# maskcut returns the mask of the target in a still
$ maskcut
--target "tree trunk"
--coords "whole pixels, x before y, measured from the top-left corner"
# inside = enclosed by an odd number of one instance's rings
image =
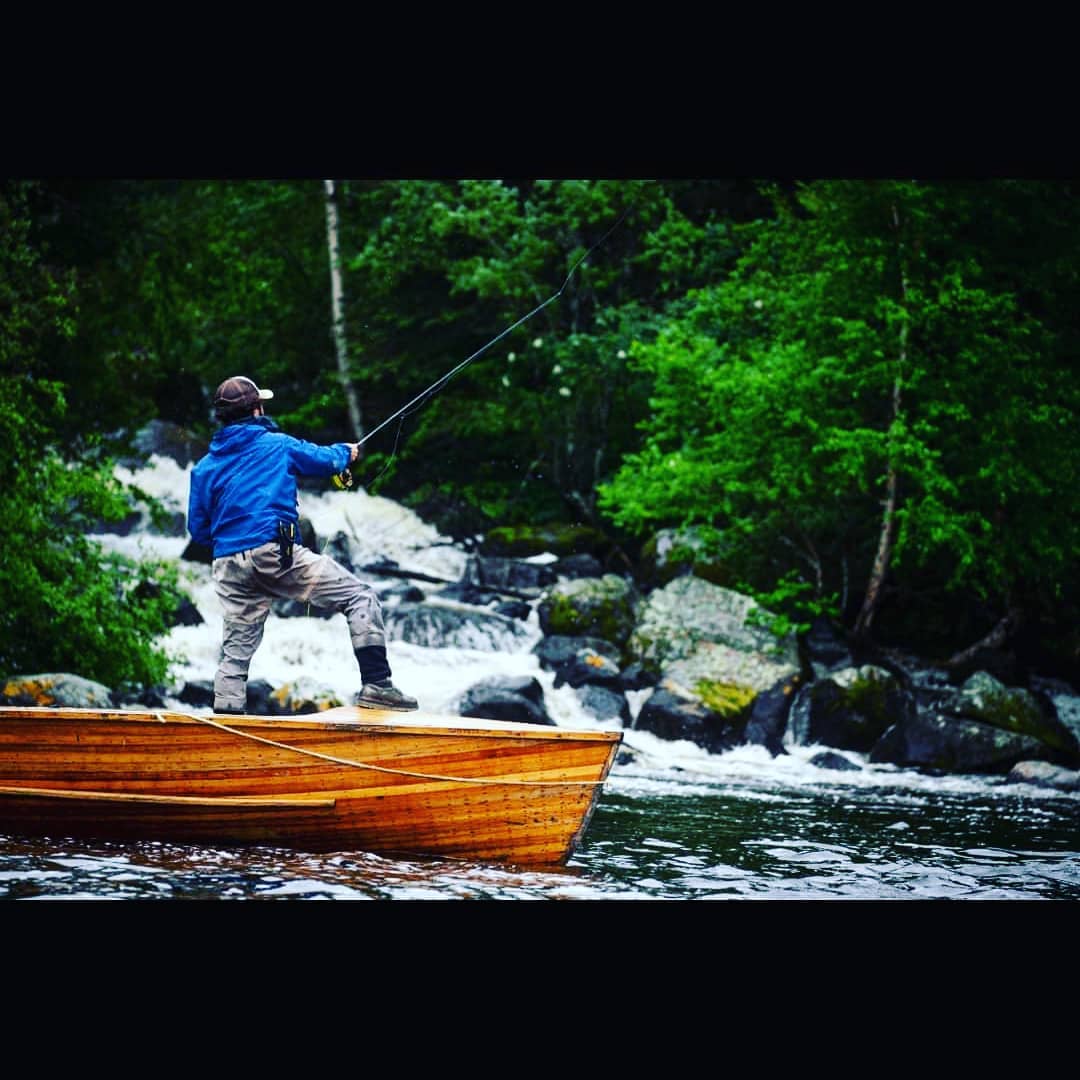
[[[337,203],[334,180],[324,180],[328,246],[331,282],[332,326],[339,377],[353,431],[353,442],[363,439],[363,424],[358,395],[350,379],[344,316],[344,305],[339,252]],[[362,445],[359,454],[364,454]]]
[[[888,571],[895,540],[895,516],[897,501],[897,474],[894,461],[890,450],[886,476],[886,496],[883,503],[883,511],[878,548],[861,609],[855,623],[853,634],[856,639],[866,638],[880,601],[883,583]],[[908,295],[906,274],[901,260],[900,274],[901,282],[901,295],[905,305],[905,316],[901,323],[897,374],[894,380],[892,395],[892,421],[898,420],[902,405],[902,382],[907,350],[908,326],[906,315],[906,304]],[[900,220],[895,205],[892,209],[894,226],[899,233]]]
[[[1006,613],[986,636],[965,649],[958,652],[945,661],[943,666],[949,669],[959,668],[970,660],[982,649],[996,649],[1001,647],[1015,631],[1020,623],[1022,617],[1020,608],[1012,608]]]
[[[863,638],[867,636],[879,603],[882,585],[890,563],[894,540],[897,481],[895,469],[890,465],[887,475],[883,515],[878,548],[862,607],[856,621],[853,633],[856,638]]]

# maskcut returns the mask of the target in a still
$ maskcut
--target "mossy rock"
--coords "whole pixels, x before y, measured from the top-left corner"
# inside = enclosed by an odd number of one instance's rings
[[[1025,689],[1005,686],[987,672],[977,672],[968,679],[953,700],[947,704],[947,710],[957,716],[975,719],[1002,730],[1037,739],[1076,760],[1080,745],[1070,729],[1056,716],[1047,716],[1040,707],[1034,695]]]
[[[857,677],[844,690],[841,700],[846,708],[861,715],[884,730],[890,722],[888,696],[893,685],[889,680],[871,675]]]
[[[759,693],[752,688],[714,680],[701,680],[693,687],[697,696],[707,708],[728,720],[747,719],[751,708]]]
[[[6,680],[0,690],[0,703],[7,705],[17,705],[39,707],[111,708],[113,701],[111,689],[95,681],[69,673],[14,676]]]
[[[559,558],[582,554],[591,554],[601,559],[610,552],[611,542],[601,531],[589,526],[577,524],[533,526],[526,525],[497,527],[487,533],[481,546],[481,554],[518,558],[526,558],[551,552]]]
[[[622,649],[634,628],[637,596],[633,586],[623,578],[610,574],[598,579],[577,579],[558,584],[550,590],[538,606],[538,617],[541,628],[545,634],[575,637],[587,636],[600,638]]]
[[[721,558],[711,553],[705,541],[696,529],[661,530],[643,544],[640,555],[642,579],[653,586],[662,586],[685,574],[690,574],[721,587],[730,588],[736,584],[736,575]]]

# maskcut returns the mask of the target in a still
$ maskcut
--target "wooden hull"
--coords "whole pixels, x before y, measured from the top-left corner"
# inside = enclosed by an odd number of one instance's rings
[[[313,851],[361,850],[386,854],[419,854],[534,866],[564,864],[579,846],[622,738],[619,732],[585,731],[457,717],[344,708],[293,718],[200,716],[172,711],[105,710],[0,706],[0,831],[28,834],[229,844],[261,843]]]

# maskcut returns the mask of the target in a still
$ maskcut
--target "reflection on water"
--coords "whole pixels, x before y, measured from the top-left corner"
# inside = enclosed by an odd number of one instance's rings
[[[590,832],[590,844],[578,861],[626,885],[633,883],[642,895],[673,898],[828,899],[1080,899],[1080,860],[1076,859],[1080,805],[1075,799],[1050,800],[1038,806],[1029,800],[956,795],[934,796],[848,794],[833,792],[766,800],[727,795],[694,795],[679,801],[676,813],[670,813],[672,802],[610,795]]]
[[[597,809],[582,847],[566,869],[541,872],[439,859],[394,859],[363,853],[308,854],[267,847],[219,848],[153,843],[114,843],[0,836],[0,899],[232,899],[249,900],[672,899],[978,899],[1001,900],[1080,899],[1080,798],[1021,796],[991,790],[943,793],[833,786],[817,790],[760,790],[697,782],[684,784],[629,777],[612,779]]]

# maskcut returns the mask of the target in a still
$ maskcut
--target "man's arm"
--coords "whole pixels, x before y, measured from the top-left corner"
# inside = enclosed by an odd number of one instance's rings
[[[337,443],[325,446],[321,446],[287,435],[290,440],[290,455],[293,471],[301,475],[312,476],[330,476],[340,473],[358,457],[358,443]]]

